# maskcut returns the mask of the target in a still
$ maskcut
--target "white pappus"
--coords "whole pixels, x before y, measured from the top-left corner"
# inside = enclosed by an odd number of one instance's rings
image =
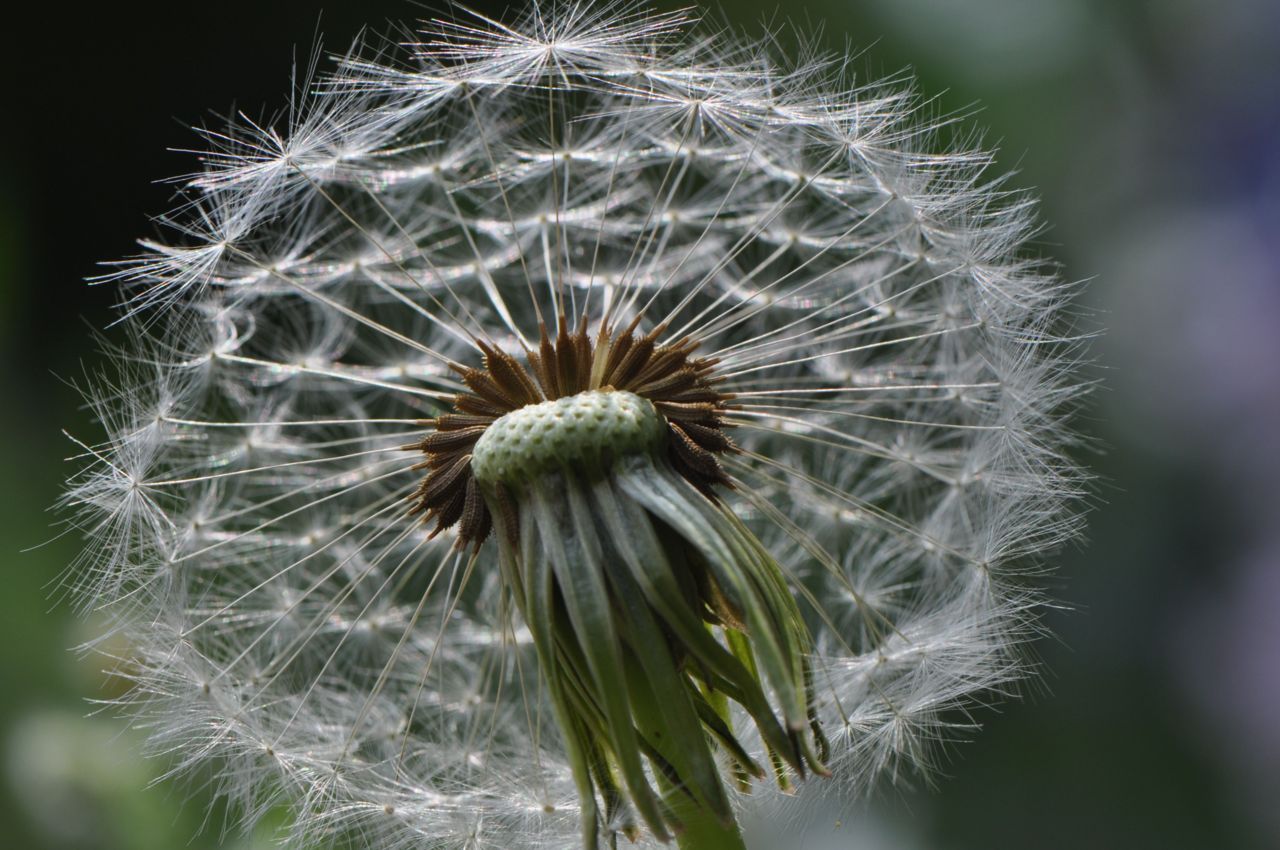
[[[118,368],[87,391],[107,436],[85,443],[64,503],[88,546],[67,574],[81,605],[107,612],[130,650],[119,668],[135,685],[125,701],[178,772],[204,768],[249,824],[286,804],[294,846],[558,848],[675,840],[683,847],[763,846],[763,822],[799,830],[830,803],[853,800],[883,774],[927,765],[938,742],[964,733],[967,707],[1006,692],[1028,667],[1018,648],[1035,630],[1041,556],[1077,532],[1084,475],[1068,457],[1067,412],[1085,389],[1063,308],[1073,289],[1027,247],[1037,231],[1031,199],[986,173],[993,157],[963,139],[901,80],[857,84],[848,58],[807,52],[799,63],[676,14],[565,2],[538,4],[513,23],[456,10],[404,46],[356,47],[296,95],[277,122],[236,119],[216,132],[159,239],[107,276],[121,288],[126,340],[109,351]]]

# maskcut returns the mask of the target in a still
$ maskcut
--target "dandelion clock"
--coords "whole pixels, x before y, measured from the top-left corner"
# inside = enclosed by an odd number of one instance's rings
[[[88,544],[69,573],[81,604],[108,614],[133,717],[177,772],[209,777],[248,823],[284,809],[292,847],[429,848],[771,847],[768,826],[796,836],[878,780],[922,763],[965,722],[964,708],[1008,690],[1026,667],[1017,647],[1035,628],[1039,556],[1074,533],[1081,474],[1065,456],[1064,411],[1081,391],[1061,309],[1070,291],[1026,246],[1035,229],[1031,202],[986,173],[990,155],[940,138],[942,125],[901,81],[862,84],[840,58],[787,59],[686,19],[633,6],[544,4],[514,21],[454,10],[401,46],[357,47],[299,90],[276,121],[238,119],[205,134],[207,149],[158,236],[106,276],[122,293],[109,370],[87,390],[106,436],[84,438],[65,504]]]

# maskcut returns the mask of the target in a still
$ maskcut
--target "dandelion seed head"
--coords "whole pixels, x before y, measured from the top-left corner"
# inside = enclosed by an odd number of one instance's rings
[[[135,686],[126,700],[176,774],[209,769],[248,825],[287,804],[295,847],[328,840],[376,848],[586,846],[620,834],[652,847],[679,830],[681,792],[721,819],[804,824],[820,801],[853,799],[880,780],[932,765],[939,743],[968,732],[965,709],[1010,692],[1028,667],[1017,648],[1037,630],[1034,579],[1046,553],[1076,534],[1084,476],[1068,457],[1067,413],[1085,388],[1072,372],[1081,355],[1064,308],[1073,290],[1028,247],[1038,231],[1032,201],[989,172],[993,158],[929,109],[904,79],[860,83],[843,57],[784,60],[774,49],[637,5],[550,3],[509,22],[458,11],[405,45],[356,45],[326,74],[297,80],[289,107],[272,121],[240,116],[202,134],[208,146],[161,233],[102,278],[121,287],[123,342],[108,347],[114,371],[85,390],[105,435],[73,443],[77,467],[62,504],[88,544],[67,579],[80,605],[106,611],[133,651],[120,665]]]

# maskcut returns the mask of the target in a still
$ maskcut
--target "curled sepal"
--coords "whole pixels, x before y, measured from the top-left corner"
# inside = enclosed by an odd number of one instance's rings
[[[818,754],[825,744],[811,722],[812,694],[808,664],[809,636],[779,566],[728,508],[713,501],[651,454],[643,452],[618,457],[608,471],[567,468],[488,486],[487,498],[513,505],[518,517],[498,534],[504,576],[529,627],[581,795],[585,846],[597,848],[601,831],[633,835],[639,821],[659,840],[719,832],[730,847],[740,843],[726,779],[743,790],[767,772],[734,732],[728,703],[738,703],[757,727],[767,763],[785,788],[795,775],[827,772]]]

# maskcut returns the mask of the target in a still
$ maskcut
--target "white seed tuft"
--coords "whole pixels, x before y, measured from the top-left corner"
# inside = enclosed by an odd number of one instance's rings
[[[723,539],[757,539],[779,567],[812,637],[814,709],[831,744],[831,780],[806,782],[789,798],[760,783],[730,801],[745,823],[805,824],[811,796],[848,801],[884,776],[932,763],[937,742],[967,731],[965,708],[1009,691],[1026,669],[1017,647],[1034,633],[1039,598],[1030,581],[1048,552],[1077,533],[1084,475],[1068,456],[1067,413],[1085,389],[1073,370],[1081,355],[1064,307],[1073,290],[1027,248],[1037,231],[1032,202],[987,171],[992,155],[964,145],[903,80],[853,84],[845,57],[781,60],[770,40],[745,41],[633,5],[539,2],[519,20],[498,23],[459,11],[408,48],[357,46],[275,122],[239,120],[216,134],[165,233],[108,276],[121,285],[127,340],[110,353],[120,372],[87,391],[106,434],[76,443],[77,471],[63,501],[88,545],[67,575],[81,606],[105,611],[130,647],[119,669],[136,684],[126,701],[175,771],[211,776],[250,826],[283,803],[292,807],[291,846],[543,848],[576,846],[583,803],[547,701],[530,632],[515,611],[492,544],[464,552],[408,514],[423,455],[407,451],[465,390],[456,367],[479,367],[486,346],[521,359],[538,350],[540,322],[556,337],[559,317],[696,342],[699,357],[713,358],[735,451],[720,457],[733,488],[721,487]],[[658,414],[626,393],[591,393],[528,407],[489,429],[474,458],[480,477],[508,482],[550,465],[643,450]],[[748,721],[733,720],[753,758],[764,752]],[[669,528],[686,519],[673,506],[655,506]],[[609,547],[624,537],[592,530]]]

